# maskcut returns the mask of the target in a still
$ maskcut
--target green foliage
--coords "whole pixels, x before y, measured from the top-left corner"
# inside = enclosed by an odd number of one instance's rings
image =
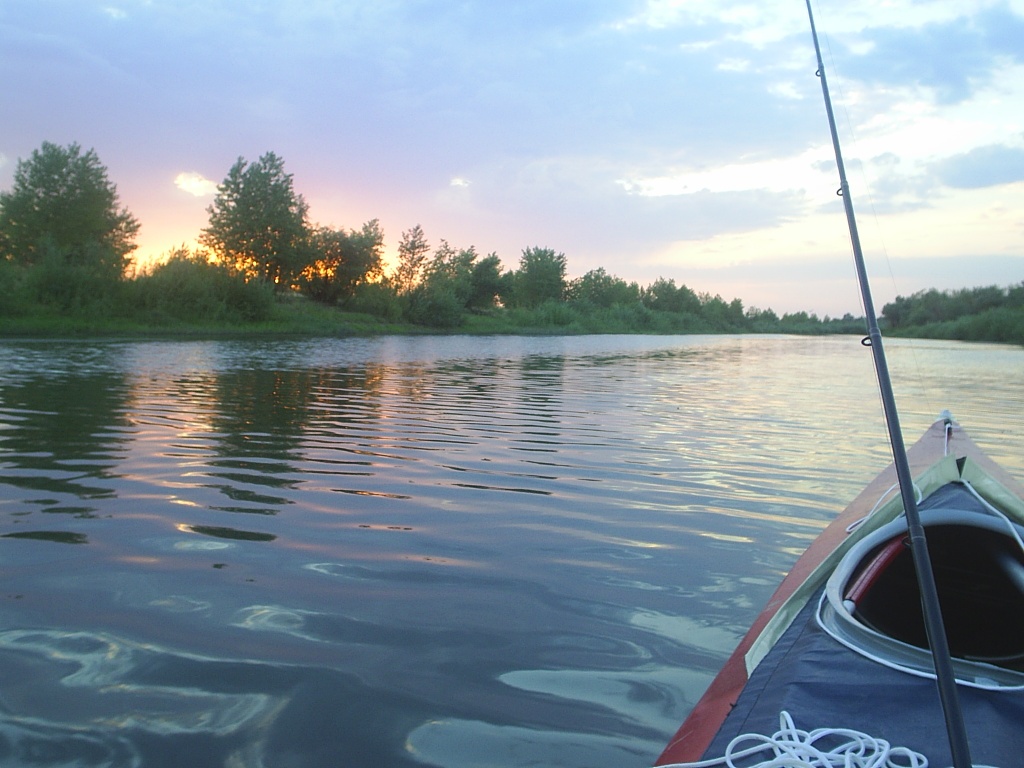
[[[596,319],[615,333],[647,333],[656,331],[658,327],[658,319],[655,313],[638,301],[628,303],[618,303],[595,313]]]
[[[658,278],[654,283],[641,291],[641,299],[645,306],[660,311],[694,315],[698,315],[702,308],[701,300],[694,291],[684,285],[677,287],[673,279]]]
[[[419,285],[408,296],[409,300],[406,315],[409,321],[416,324],[441,329],[452,329],[461,325],[465,316],[465,301],[457,292],[454,286],[448,285],[433,286]]]
[[[407,317],[412,323],[438,328],[455,328],[462,324],[474,291],[473,279],[477,255],[474,248],[456,250],[443,239],[423,272],[423,281],[408,294]]]
[[[899,335],[927,338],[948,339],[967,341],[983,341],[1024,345],[1024,307],[1016,306],[1005,306],[985,310],[977,314],[963,317],[957,319],[904,328],[900,330]]]
[[[5,259],[0,258],[0,317],[17,317],[25,315],[31,311],[31,304],[26,295],[23,284],[25,270]]]
[[[900,296],[883,307],[882,317],[888,329],[898,334],[905,335],[967,340],[1024,343],[1024,282],[1004,289],[992,286],[941,292],[933,289],[916,293],[909,297]]]
[[[203,254],[191,254],[186,247],[182,247],[172,252],[168,259],[134,281],[132,299],[132,304],[137,316],[156,323],[172,322],[196,325],[216,323],[237,324],[263,321],[271,318],[274,307],[274,290],[268,283],[247,280],[223,265],[210,262]]]
[[[283,160],[269,151],[251,165],[240,156],[218,189],[217,197],[209,208],[209,225],[202,232],[200,242],[209,249],[217,262],[250,279],[260,280],[280,290],[291,287],[302,270],[312,261],[307,216],[308,207],[302,196],[294,192],[291,174],[285,173]]]
[[[47,261],[46,270],[57,269],[56,260],[61,260],[74,270],[86,270],[91,278],[120,279],[128,263],[128,255],[135,247],[134,240],[140,224],[126,209],[119,209],[117,192],[94,150],[83,153],[78,143],[63,147],[45,141],[27,160],[19,160],[14,175],[14,184],[10,191],[0,193],[0,258],[30,269]],[[61,292],[58,286],[52,286],[57,293]]]
[[[703,293],[700,297],[700,317],[716,331],[723,332],[740,332],[746,330],[747,324],[741,300],[735,299],[728,303],[719,295],[712,296]]]
[[[351,298],[345,300],[341,306],[348,311],[367,314],[389,322],[397,322],[401,319],[403,312],[403,304],[392,284],[388,281],[365,283],[357,286]]]
[[[365,223],[361,230],[345,230],[320,227],[311,234],[311,252],[315,259],[303,269],[298,279],[298,284],[302,293],[321,303],[334,304],[353,296],[360,285],[380,278],[382,274],[382,255],[384,244],[384,234],[377,219]]]
[[[61,314],[85,315],[104,312],[113,313],[118,310],[118,303],[123,290],[120,275],[112,272],[112,265],[103,259],[108,247],[97,243],[89,243],[82,247],[73,258],[49,242],[45,242],[40,249],[35,262],[24,269],[22,284],[23,295],[30,302]],[[94,251],[102,251],[104,255],[92,255]]]
[[[415,227],[402,233],[398,249],[399,262],[392,278],[393,285],[399,295],[409,294],[419,284],[421,276],[426,265],[430,247],[421,227],[418,223]]]
[[[472,311],[483,311],[493,309],[502,290],[501,262],[497,254],[493,252],[486,257],[476,262],[473,266],[470,278],[470,293],[466,307]]]
[[[508,306],[531,309],[539,307],[549,301],[559,302],[564,299],[566,291],[566,272],[567,264],[565,255],[550,249],[532,247],[524,250],[521,256],[518,270],[513,273],[510,295],[502,297]]]
[[[780,320],[778,326],[778,330],[783,333],[800,334],[816,334],[820,328],[821,322],[817,315],[802,311],[794,313],[785,313]]]
[[[468,303],[473,291],[472,278],[477,257],[477,253],[472,246],[466,249],[457,250],[450,246],[446,241],[442,240],[431,262],[426,266],[424,283],[428,286],[443,286],[453,293],[463,307]]]
[[[617,304],[632,304],[640,301],[640,290],[637,283],[627,283],[622,279],[608,274],[604,268],[599,268],[588,272],[578,279],[569,282],[566,293],[569,300],[576,302],[587,302],[593,306],[607,308]]]
[[[779,329],[779,319],[776,313],[770,309],[764,310],[754,307],[746,309],[746,325],[751,332],[758,333],[766,333],[777,332]]]
[[[579,318],[579,313],[575,311],[566,303],[552,298],[533,308],[533,318],[538,325],[546,327],[567,327],[573,325]]]

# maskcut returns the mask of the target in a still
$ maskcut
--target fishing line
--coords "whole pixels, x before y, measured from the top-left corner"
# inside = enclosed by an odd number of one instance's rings
[[[858,159],[856,163],[856,169],[860,178],[864,197],[871,213],[877,245],[894,295],[900,299],[900,294],[881,223],[875,203],[871,185],[865,171],[864,162]],[[906,340],[905,345],[909,350],[915,375],[910,379],[916,384],[918,398],[928,404],[927,411],[933,413],[939,410],[936,399],[937,393],[934,387],[926,386],[921,364],[917,355],[918,347],[915,339]],[[823,40],[831,70],[835,75],[835,79],[829,81],[841,95],[839,101],[846,128],[855,147],[859,147],[859,140],[845,105],[845,95],[843,91],[842,78],[838,73],[838,67],[832,53],[828,33],[823,31],[819,34]],[[821,5],[815,0],[816,15],[820,16]],[[858,189],[858,198],[862,193]]]
[[[969,745],[958,695],[926,539],[912,488],[912,478],[880,330],[875,313],[853,205],[841,150],[840,141],[810,0],[805,0],[816,56],[817,70],[829,125],[840,184],[839,193],[843,200],[855,265],[866,317],[868,335],[863,341],[871,350],[895,467],[901,490],[915,575],[919,584],[928,645],[934,661],[938,690],[954,763],[959,768],[968,768],[971,764]]]

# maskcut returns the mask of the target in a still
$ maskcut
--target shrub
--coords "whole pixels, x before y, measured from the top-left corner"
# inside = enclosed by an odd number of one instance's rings
[[[448,329],[456,328],[462,324],[465,316],[465,301],[452,286],[446,285],[439,287],[421,285],[414,289],[409,298],[409,304],[406,314],[409,321],[416,324],[435,328]]]
[[[402,304],[394,289],[390,284],[383,282],[374,282],[357,286],[352,297],[342,302],[342,307],[349,311],[368,314],[392,322],[398,322],[402,315]]]
[[[151,272],[136,279],[134,286],[135,309],[152,319],[162,321],[168,318],[187,323],[210,323],[217,322],[240,323],[256,322],[269,319],[272,315],[275,301],[272,287],[260,281],[248,281],[241,275],[232,273],[225,267],[213,264],[201,256],[189,254],[187,250],[181,249],[173,254],[166,262],[153,268]]]
[[[25,299],[64,314],[86,315],[91,314],[109,315],[117,313],[119,300],[122,295],[122,282],[119,276],[90,259],[64,253],[54,246],[47,244],[36,262],[24,271],[22,284]],[[86,249],[98,248],[103,246],[86,246]]]

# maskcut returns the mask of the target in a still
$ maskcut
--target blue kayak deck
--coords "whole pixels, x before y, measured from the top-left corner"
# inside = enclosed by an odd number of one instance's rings
[[[723,756],[730,741],[739,734],[754,733],[770,736],[778,730],[780,711],[788,711],[798,729],[847,728],[856,730],[926,755],[931,766],[948,766],[952,762],[935,680],[896,671],[848,650],[823,631],[814,619],[819,598],[814,596],[757,668],[705,754],[706,759]],[[1020,764],[1024,750],[1024,690],[993,691],[957,686],[970,742],[972,761],[977,764],[1006,767]]]

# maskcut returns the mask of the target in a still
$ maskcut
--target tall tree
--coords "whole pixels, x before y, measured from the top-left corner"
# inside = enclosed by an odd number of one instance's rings
[[[129,262],[128,255],[134,249],[139,223],[126,209],[120,207],[116,187],[107,177],[107,171],[93,149],[83,153],[76,142],[65,148],[45,141],[39,150],[34,150],[28,160],[19,160],[14,175],[14,183],[10,191],[0,193],[0,258],[29,267],[53,255],[70,265],[101,271],[120,278]]]
[[[674,279],[659,278],[641,292],[641,300],[648,308],[660,311],[680,313],[699,314],[702,307],[701,301],[695,292],[685,285],[676,286]]]
[[[299,282],[302,291],[317,301],[329,304],[351,297],[359,286],[381,276],[384,235],[377,219],[364,224],[361,230],[345,230],[320,227],[311,234],[311,245],[314,261],[303,269]]]
[[[476,262],[473,266],[470,283],[471,289],[467,307],[472,310],[483,310],[493,308],[501,291],[501,261],[496,253],[492,252],[484,258]]]
[[[474,247],[458,250],[454,248],[446,241],[442,240],[435,251],[432,259],[424,266],[422,280],[408,295],[407,317],[414,323],[436,327],[455,327],[462,323],[472,289],[472,274],[477,255]]]
[[[303,197],[294,191],[292,175],[285,172],[283,160],[271,151],[250,164],[240,156],[218,188],[217,196],[208,210],[210,217],[209,224],[202,233],[199,241],[211,251],[215,259],[249,278],[265,281],[279,290],[290,286],[310,260],[308,207]]]
[[[599,307],[610,307],[616,304],[626,304],[635,303],[639,300],[640,292],[639,286],[635,283],[630,284],[619,278],[608,274],[602,266],[588,272],[570,283],[567,290],[570,299],[575,301],[588,303]]]
[[[532,247],[524,250],[521,256],[519,268],[515,273],[513,299],[515,305],[533,309],[548,300],[560,301],[564,298],[566,289],[566,270],[567,264],[565,255],[550,249]]]
[[[468,302],[471,292],[472,275],[477,256],[474,245],[458,251],[443,239],[435,251],[432,260],[425,266],[423,282],[428,285],[445,285],[454,291],[463,305]]]
[[[430,251],[430,247],[421,227],[418,223],[413,228],[402,233],[398,250],[399,262],[392,277],[396,290],[399,295],[409,294],[419,282],[427,262],[427,257]]]

